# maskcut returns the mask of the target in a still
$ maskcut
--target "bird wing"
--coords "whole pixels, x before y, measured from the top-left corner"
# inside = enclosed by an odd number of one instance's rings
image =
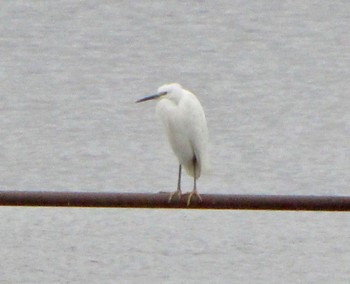
[[[196,177],[200,176],[203,170],[207,170],[208,166],[207,150],[208,144],[208,133],[207,124],[205,116],[204,111],[199,101],[196,96],[189,92],[189,94],[187,97],[188,102],[186,102],[186,106],[184,107],[186,123],[188,134],[189,141],[193,150],[195,157],[197,161],[197,170]]]

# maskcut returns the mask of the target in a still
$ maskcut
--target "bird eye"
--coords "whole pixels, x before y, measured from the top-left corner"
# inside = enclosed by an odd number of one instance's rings
[[[165,92],[161,92],[160,95],[161,96],[168,94],[167,93],[167,91],[163,91]]]

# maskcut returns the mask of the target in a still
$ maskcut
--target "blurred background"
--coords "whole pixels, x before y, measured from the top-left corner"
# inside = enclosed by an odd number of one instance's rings
[[[205,110],[209,128],[211,171],[198,180],[199,193],[343,195],[349,195],[350,147],[350,80],[350,4],[343,1],[215,1],[179,2],[143,1],[138,3],[101,1],[4,1],[0,6],[0,190],[88,191],[139,192],[175,191],[178,163],[168,144],[160,122],[156,116],[154,103],[134,104],[137,99],[153,94],[163,83],[178,82],[197,95]],[[347,283],[350,276],[350,221],[346,213],[156,210],[112,209],[19,208],[0,208],[1,270],[0,283],[116,283],[154,282],[169,283],[228,283]],[[184,175],[183,191],[191,191],[192,180]]]

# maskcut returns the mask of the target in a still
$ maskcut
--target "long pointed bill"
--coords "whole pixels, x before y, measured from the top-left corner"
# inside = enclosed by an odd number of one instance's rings
[[[150,100],[157,99],[166,94],[167,93],[157,93],[159,94],[152,95],[141,99],[136,101],[136,103],[138,103]]]

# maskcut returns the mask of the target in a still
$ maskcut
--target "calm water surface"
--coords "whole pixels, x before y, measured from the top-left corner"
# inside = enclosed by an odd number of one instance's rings
[[[177,162],[170,150],[154,111],[154,104],[135,105],[134,100],[154,93],[160,84],[176,81],[197,94],[205,109],[209,125],[211,148],[211,172],[199,180],[199,191],[205,193],[290,194],[348,195],[350,191],[350,98],[349,94],[350,60],[350,4],[345,1],[297,1],[284,3],[267,1],[203,1],[196,3],[167,3],[160,1],[143,1],[132,5],[126,1],[112,3],[97,1],[74,2],[70,1],[3,1],[0,11],[0,190],[45,190],[143,192],[171,191],[175,189],[177,176]],[[98,209],[12,208],[0,208],[1,271],[0,283],[301,283],[348,283],[350,276],[350,216],[346,213],[336,213],[217,211]],[[184,177],[184,190],[191,190],[191,179]]]

